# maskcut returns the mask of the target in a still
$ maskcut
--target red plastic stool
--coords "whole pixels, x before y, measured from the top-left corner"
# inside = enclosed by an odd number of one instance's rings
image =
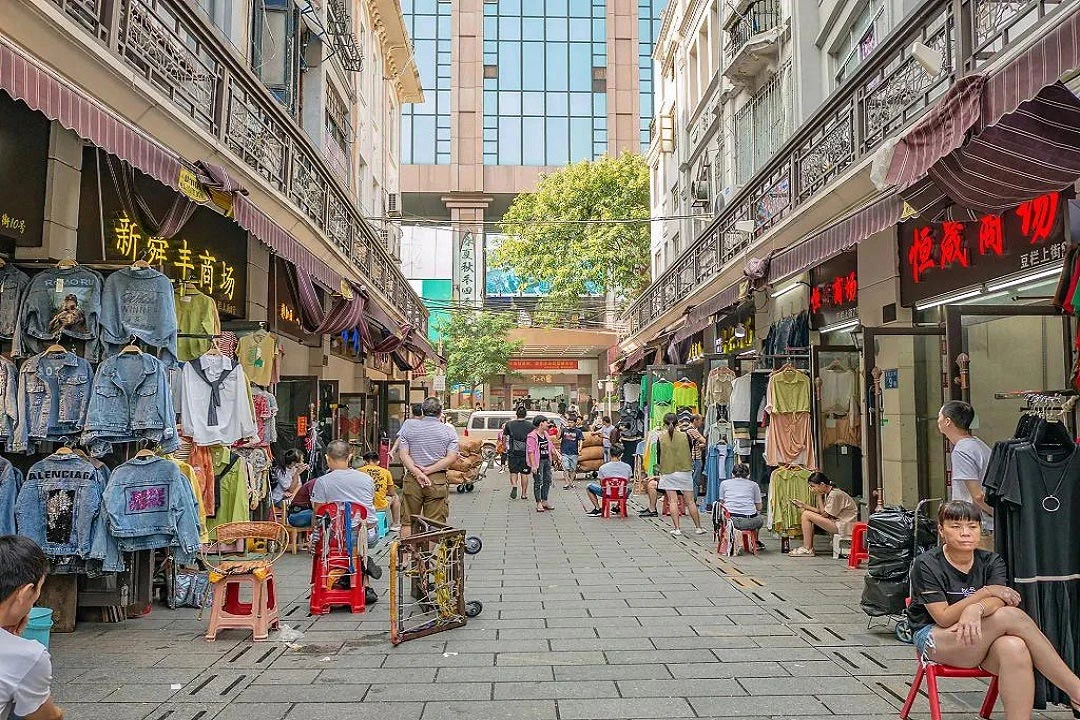
[[[670,514],[668,505],[667,494],[663,491],[658,491],[663,493],[662,497],[661,516],[669,516]],[[688,511],[684,500],[680,492],[678,499],[678,508],[680,516],[683,515],[688,515]]]
[[[866,535],[868,528],[868,523],[864,522],[857,522],[852,526],[851,544],[848,559],[848,567],[851,569],[857,569],[863,560],[869,560],[869,555],[868,546],[866,542]]]
[[[347,605],[352,613],[365,612],[366,594],[364,585],[362,565],[367,542],[366,508],[356,503],[348,503],[349,513],[344,512],[346,503],[324,504],[318,508],[313,520],[313,527],[318,529],[318,541],[314,544],[314,555],[312,559],[311,588],[309,611],[311,615],[328,614],[332,606]],[[353,540],[351,548],[346,541],[346,516],[351,526],[351,518],[359,518],[358,526],[352,530]],[[342,578],[348,579],[349,587],[345,589],[335,589],[334,584]]]
[[[610,517],[611,505],[616,505],[618,515],[624,518],[628,516],[627,508],[628,478],[620,478],[613,477],[600,479],[602,493],[600,499],[600,503],[602,511],[602,517],[606,518]]]
[[[989,719],[998,695],[998,677],[979,668],[962,668],[919,660],[917,670],[905,703],[900,713],[900,719],[906,720],[921,687],[923,678],[926,677],[931,720],[941,720],[941,711],[938,693],[938,678],[992,678],[978,715],[985,720]]]

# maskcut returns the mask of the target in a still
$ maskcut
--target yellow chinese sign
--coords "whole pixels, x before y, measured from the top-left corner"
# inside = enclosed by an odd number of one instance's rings
[[[212,247],[208,237],[198,244],[181,233],[170,239],[144,234],[138,224],[121,211],[115,215],[108,232],[111,236],[109,259],[130,263],[141,258],[176,282],[189,282],[201,292],[215,299],[221,312],[234,316],[242,316],[244,311],[243,287],[238,288],[238,279],[244,278],[246,267],[240,270],[231,262],[221,257],[238,255],[241,262],[246,255],[246,248]]]
[[[178,185],[181,193],[193,201],[199,203],[203,203],[208,202],[209,198],[197,177],[192,171],[185,167],[181,167],[179,171],[178,180]]]

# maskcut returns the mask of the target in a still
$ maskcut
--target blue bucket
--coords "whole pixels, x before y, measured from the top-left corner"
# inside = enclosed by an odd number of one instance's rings
[[[22,634],[23,638],[38,641],[47,648],[49,647],[50,631],[53,624],[52,617],[53,612],[51,609],[42,607],[33,607],[30,612],[28,623]]]

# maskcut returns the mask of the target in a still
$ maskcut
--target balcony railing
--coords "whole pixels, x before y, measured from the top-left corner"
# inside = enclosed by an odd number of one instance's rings
[[[982,67],[990,57],[1011,45],[1032,27],[1032,18],[1039,19],[1065,3],[1036,0],[1028,2],[992,2],[984,0],[961,4],[965,17],[955,18],[951,0],[932,0],[908,17],[819,109],[740,190],[698,238],[635,300],[623,317],[632,335],[647,326],[697,289],[712,281],[735,263],[744,249],[799,207],[816,199],[843,171],[873,153],[882,142],[915,121],[949,87],[957,76],[956,67]],[[917,40],[942,53],[944,66],[938,75],[930,78],[910,55],[909,48]],[[963,50],[956,39],[958,27],[979,28],[969,49]],[[756,229],[751,235],[734,230],[736,222],[753,219]]]
[[[344,183],[316,146],[194,6],[185,0],[51,0],[84,29],[155,86],[176,107],[284,196],[326,236],[328,244],[344,255],[390,307],[397,309],[421,333],[426,334],[428,312],[382,243],[377,232],[362,215]]]
[[[779,0],[757,0],[750,4],[746,11],[728,31],[728,40],[726,50],[727,60],[731,59],[755,36],[768,31],[778,26],[781,20],[781,9]]]

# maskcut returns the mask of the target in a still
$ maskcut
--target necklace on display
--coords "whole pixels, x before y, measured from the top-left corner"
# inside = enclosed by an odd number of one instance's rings
[[[1060,498],[1056,495],[1061,488],[1073,461],[1071,457],[1062,469],[1057,484],[1051,493],[1048,489],[1045,480],[1040,477],[1044,490],[1048,493],[1043,499],[1041,504],[1043,509],[1048,513],[1054,513],[1059,511],[1062,504]]]

